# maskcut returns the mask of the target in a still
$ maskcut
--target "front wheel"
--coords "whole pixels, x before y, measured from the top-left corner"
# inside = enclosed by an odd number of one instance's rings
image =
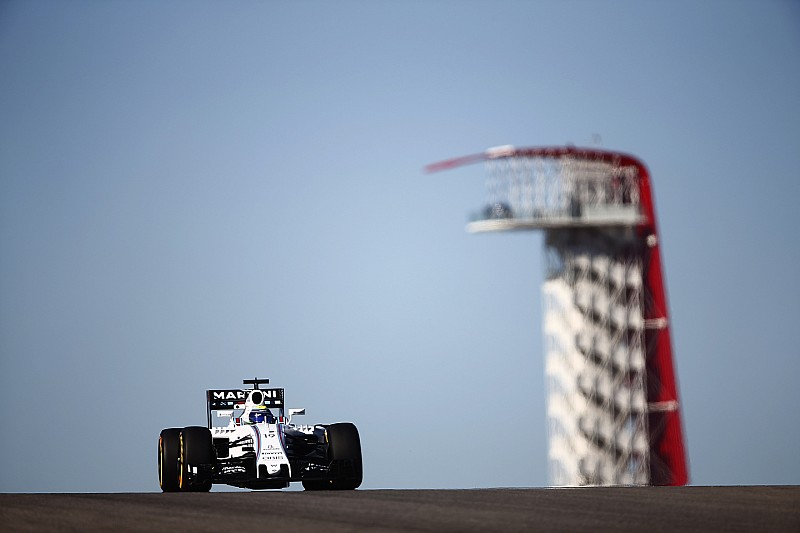
[[[351,423],[339,423],[330,425],[326,429],[326,437],[328,444],[328,457],[330,461],[330,478],[323,480],[311,480],[303,481],[304,490],[353,490],[359,487],[362,482],[363,474],[363,466],[360,439],[358,431],[355,425]]]
[[[329,455],[332,460],[331,468],[336,474],[333,483],[333,490],[354,490],[362,484],[363,473],[362,454],[359,434],[355,425],[351,423],[340,423],[330,425],[327,429],[329,444]]]
[[[159,484],[162,492],[175,492],[180,490],[179,479],[180,434],[182,430],[175,428],[161,430],[158,445],[158,466]]]
[[[210,491],[212,484],[210,469],[213,465],[214,457],[211,434],[207,427],[193,426],[184,428],[180,431],[179,440],[180,444],[179,449],[178,484],[181,491],[202,492]]]

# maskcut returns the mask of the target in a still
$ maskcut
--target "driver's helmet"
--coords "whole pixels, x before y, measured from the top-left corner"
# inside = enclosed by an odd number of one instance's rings
[[[270,411],[270,410],[264,407],[254,407],[250,413],[249,418],[250,423],[254,424],[266,422],[269,423],[275,423],[275,418]]]

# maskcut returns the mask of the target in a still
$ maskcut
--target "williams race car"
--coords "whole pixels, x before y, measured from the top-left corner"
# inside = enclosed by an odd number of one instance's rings
[[[243,380],[243,385],[252,385],[252,389],[215,389],[206,391],[208,426],[163,429],[158,440],[158,467],[159,483],[163,492],[208,492],[214,483],[253,489],[273,489],[289,487],[290,482],[300,481],[306,490],[353,490],[360,486],[363,472],[360,439],[356,428],[351,422],[322,425],[297,425],[292,423],[292,417],[305,414],[305,409],[290,409],[284,412],[284,388],[259,389],[260,385],[269,384],[269,379]]]

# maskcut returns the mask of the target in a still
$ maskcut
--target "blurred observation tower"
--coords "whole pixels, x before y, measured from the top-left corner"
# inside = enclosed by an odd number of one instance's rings
[[[648,170],[636,157],[604,150],[569,147],[521,148],[503,146],[482,153],[428,165],[429,173],[483,161],[487,168],[487,200],[485,208],[466,225],[469,232],[544,230],[547,273],[543,288],[545,307],[545,363],[548,388],[549,451],[550,481],[553,485],[685,485],[689,480],[669,329],[670,324],[660,256],[660,245]]]

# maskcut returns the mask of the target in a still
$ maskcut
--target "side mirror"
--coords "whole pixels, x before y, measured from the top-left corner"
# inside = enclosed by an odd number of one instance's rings
[[[297,409],[289,409],[289,421],[290,423],[293,416],[305,415],[305,408],[301,408]]]

